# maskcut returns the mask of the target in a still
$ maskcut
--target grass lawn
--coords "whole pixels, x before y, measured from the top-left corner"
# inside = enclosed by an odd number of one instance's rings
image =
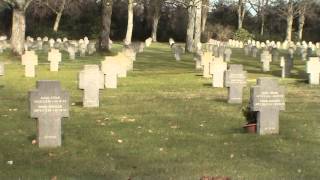
[[[81,108],[83,92],[77,88],[77,74],[85,64],[99,64],[104,58],[98,55],[71,61],[65,53],[59,72],[49,72],[49,65],[43,52],[39,57],[40,64],[37,68],[37,78],[24,78],[24,69],[17,57],[11,57],[7,51],[0,56],[0,60],[7,62],[5,76],[0,78],[0,179],[50,179],[55,176],[59,179],[106,179],[125,180],[130,177],[134,180],[147,179],[197,180],[202,176],[227,176],[233,179],[255,180],[266,179],[320,179],[320,86],[312,86],[305,83],[304,63],[297,58],[292,79],[278,80],[286,89],[286,111],[280,112],[280,135],[261,136],[246,134],[242,128],[246,121],[240,110],[247,105],[249,97],[249,86],[254,85],[256,77],[273,76],[277,78],[281,75],[278,61],[271,66],[272,72],[265,74],[261,72],[260,60],[245,56],[242,50],[233,49],[232,63],[243,63],[249,74],[249,85],[245,90],[243,106],[227,104],[227,89],[216,89],[211,87],[211,81],[200,76],[201,72],[197,72],[191,54],[184,55],[181,62],[175,62],[168,44],[156,43],[137,56],[137,60],[134,64],[134,71],[129,73],[127,78],[119,80],[118,90],[100,90],[100,108]],[[63,143],[61,148],[53,149],[40,149],[30,142],[36,138],[36,120],[29,118],[27,92],[35,87],[36,80],[60,80],[64,89],[70,92],[70,118],[63,120]],[[115,45],[114,51],[120,50],[120,45]],[[13,160],[12,166],[6,163]]]

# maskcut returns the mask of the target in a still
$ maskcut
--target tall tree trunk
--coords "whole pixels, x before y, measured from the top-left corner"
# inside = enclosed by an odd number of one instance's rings
[[[265,16],[262,12],[261,17],[261,24],[260,35],[263,36],[264,34],[265,20]]]
[[[24,10],[16,9],[17,8],[13,9],[12,25],[11,40],[11,44],[13,52],[19,55],[22,55],[24,52],[25,34],[26,27],[25,18],[25,14]]]
[[[301,7],[301,8],[299,12],[299,22],[298,37],[300,41],[301,41],[303,37],[303,33],[305,21],[305,15],[306,7],[305,6]]]
[[[196,13],[195,22],[194,43],[194,48],[195,52],[196,52],[201,49],[198,49],[198,44],[201,43],[201,22],[202,12],[201,14],[202,10],[202,2],[201,0],[197,3],[196,8]]]
[[[193,52],[193,42],[194,36],[195,20],[195,7],[193,3],[191,2],[190,1],[190,5],[188,9],[188,24],[187,29],[186,46],[186,51],[189,52]]]
[[[291,42],[292,38],[292,32],[293,18],[294,20],[293,13],[293,5],[292,1],[290,1],[288,6],[287,19],[287,25],[286,40],[290,42]]]
[[[63,14],[63,12],[65,8],[66,0],[63,0],[59,10],[56,14],[57,14],[55,21],[53,30],[55,31],[53,32],[57,32],[59,28],[59,23],[60,25],[61,18]]]
[[[201,26],[201,32],[204,32],[206,28],[206,24],[208,15],[209,7],[208,8],[209,4],[209,0],[202,0],[202,11]]]
[[[159,13],[160,9],[157,7],[155,7],[155,11],[153,17],[152,33],[152,38],[153,42],[157,42],[157,33],[158,25],[160,17],[160,11]]]
[[[55,31],[53,32],[57,32],[59,28],[60,21],[62,16],[62,12],[58,12],[56,17],[53,30]]]
[[[102,7],[101,11],[102,15],[102,28],[100,37],[99,42],[99,50],[101,51],[105,51],[109,52],[110,51],[109,46],[110,27],[111,25],[112,7],[112,0],[102,0]]]
[[[133,25],[133,0],[128,0],[128,17],[127,30],[125,39],[124,43],[127,45],[131,44],[132,39]]]
[[[242,27],[243,22],[241,17],[243,16],[241,16],[242,12],[242,8],[243,0],[239,0],[238,3],[238,29],[241,29]]]

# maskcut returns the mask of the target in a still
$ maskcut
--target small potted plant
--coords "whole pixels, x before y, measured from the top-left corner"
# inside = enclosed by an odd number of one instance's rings
[[[246,107],[242,109],[243,114],[245,117],[247,121],[247,124],[244,126],[242,127],[249,133],[256,133],[257,121],[257,112],[253,111],[252,112],[249,106]]]

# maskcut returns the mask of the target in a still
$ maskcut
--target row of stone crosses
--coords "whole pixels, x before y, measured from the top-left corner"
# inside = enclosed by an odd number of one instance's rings
[[[318,48],[310,43],[309,48],[305,49],[300,47],[294,46],[289,47],[287,50],[284,50],[286,56],[281,56],[279,65],[282,68],[281,75],[282,78],[288,78],[291,76],[291,72],[294,67],[294,63],[295,55],[300,55],[302,61],[306,62],[306,72],[308,75],[308,80],[309,84],[316,85],[320,85],[320,47]],[[260,61],[262,64],[262,72],[266,72],[270,71],[270,63],[279,61],[280,53],[278,48],[273,46],[266,46],[263,48],[259,49],[255,46],[251,44],[244,45],[244,52],[247,56],[251,55],[252,57],[257,58],[260,52]]]
[[[52,148],[61,146],[61,119],[69,116],[69,96],[68,92],[61,89],[60,81],[41,80],[36,82],[36,89],[29,92],[29,96],[30,116],[37,119],[37,140],[39,148]],[[133,63],[136,59],[136,53],[143,52],[143,48],[151,45],[152,39],[148,38],[144,43],[134,43],[128,46],[124,46],[123,51],[119,52],[117,56],[107,57],[101,63],[101,71],[99,65],[85,65],[83,70],[79,74],[79,88],[84,90],[83,101],[83,107],[99,107],[99,90],[106,88],[117,88],[117,79],[127,77],[127,71],[133,70]],[[38,64],[38,58],[34,50],[25,51],[25,54],[21,57],[22,63],[25,67],[25,77],[35,77],[35,71],[34,66]],[[62,59],[59,49],[51,48],[48,54],[48,61],[50,61],[50,71],[59,71],[59,63]],[[4,63],[0,63],[0,75],[4,75]]]
[[[239,48],[244,44],[238,41],[221,42],[212,40],[211,43],[201,44],[197,45],[200,51],[194,53],[194,60],[196,65],[196,69],[202,70],[202,76],[205,78],[212,78],[212,87],[219,88],[228,87],[228,103],[235,104],[241,104],[243,97],[243,89],[247,84],[247,72],[243,70],[243,65],[237,64],[233,64],[229,65],[229,69],[227,63],[230,62],[232,51],[228,46]],[[279,113],[281,110],[285,110],[285,90],[283,86],[279,86],[278,81],[272,78],[263,77],[257,79],[257,85],[251,87],[249,105],[251,111],[257,112],[257,133],[261,135],[274,134],[279,134]],[[183,47],[175,43],[173,39],[169,39],[169,44],[176,59],[179,61],[180,53],[184,53]]]

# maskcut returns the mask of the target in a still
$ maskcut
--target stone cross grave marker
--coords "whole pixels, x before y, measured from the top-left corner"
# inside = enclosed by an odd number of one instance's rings
[[[122,51],[123,54],[130,59],[132,60],[130,61],[136,61],[136,53],[132,48],[124,47]]]
[[[290,77],[292,68],[293,68],[293,60],[290,55],[287,55],[285,59],[285,57],[281,57],[281,60],[280,65],[282,68],[282,73],[281,77],[283,78],[287,78]]]
[[[270,53],[268,52],[270,51],[264,50],[261,54],[261,61],[263,64],[262,63],[262,68],[263,72],[271,71],[270,70],[270,62],[272,61],[272,57]]]
[[[50,48],[54,48],[55,40],[54,39],[50,39],[49,42]]]
[[[0,76],[4,76],[5,74],[5,67],[4,62],[0,62]]]
[[[214,57],[219,57],[219,47],[216,45],[215,44],[212,48],[212,50]]]
[[[254,45],[251,49],[252,57],[256,58],[258,53],[258,48],[255,46]]]
[[[310,57],[308,61],[307,62],[306,70],[309,75],[309,84],[315,85],[319,85],[320,68],[320,61],[318,57]]]
[[[244,52],[247,57],[249,54],[249,52],[250,50],[248,45],[245,45],[244,48]]]
[[[84,57],[86,54],[87,49],[87,45],[82,38],[80,41],[79,39],[79,45],[80,57]]]
[[[111,57],[101,62],[101,69],[104,75],[104,84],[105,88],[117,89],[117,79],[121,71],[125,70],[116,59]]]
[[[36,90],[29,91],[29,98],[30,110],[31,118],[37,118],[37,134],[38,144],[40,148],[52,148],[61,146],[61,118],[69,117],[69,97],[68,92],[61,90],[60,81],[37,81]]]
[[[196,63],[196,69],[198,70],[202,69],[201,61],[201,57],[203,54],[201,51],[199,52],[194,53],[194,55],[193,59]]]
[[[34,51],[25,51],[25,53],[26,54],[22,55],[22,65],[26,66],[25,67],[25,77],[35,77],[35,66],[38,65],[38,57],[35,53]]]
[[[294,58],[294,48],[290,47],[288,50],[289,56],[292,58]]]
[[[89,56],[90,55],[93,55],[96,51],[96,43],[94,42],[90,42],[87,47],[88,51]]]
[[[284,87],[278,85],[277,79],[267,78],[258,78],[256,86],[251,87],[250,109],[257,112],[257,133],[260,135],[275,134],[279,134],[279,114],[280,110],[285,110],[285,93]]]
[[[213,58],[212,53],[210,52],[205,52],[201,57],[201,64],[203,68],[203,77],[208,78],[210,78],[211,77],[210,72],[210,63],[212,62]]]
[[[223,59],[225,52],[225,47],[223,46],[219,46],[218,51],[218,57],[222,57]]]
[[[100,70],[98,65],[85,65],[83,70],[79,73],[79,88],[84,90],[83,102],[83,106],[86,107],[99,107],[99,91],[100,89],[104,89],[104,75]]]
[[[152,43],[152,38],[150,37],[146,39],[145,42],[146,47],[149,47]]]
[[[279,50],[276,48],[272,48],[271,52],[272,56],[272,61],[277,61],[279,57]]]
[[[174,56],[176,60],[176,61],[180,61],[181,59],[181,54],[183,54],[183,48],[179,45],[173,44],[172,49]]]
[[[132,58],[130,58],[123,53],[120,52],[116,55],[118,56],[113,56],[115,59],[116,60],[120,63],[120,65],[124,67],[126,71],[124,71],[118,75],[120,76],[118,77],[126,77],[127,75],[127,71],[129,71],[133,70],[133,62]]]
[[[233,64],[232,64],[226,72],[225,77],[225,86],[228,87],[228,103],[242,103],[243,89],[246,86],[247,82],[247,72],[245,71],[243,71],[243,65]]]
[[[224,52],[224,59],[226,62],[230,62],[230,58],[232,54],[232,50],[230,48],[226,48]]]
[[[51,49],[51,50],[48,54],[48,60],[50,63],[50,71],[54,71],[55,72],[59,70],[59,63],[61,62],[62,58],[62,54],[60,53],[58,49]]]
[[[67,50],[69,54],[69,59],[74,60],[75,60],[76,48],[72,45],[70,45],[67,49]]]
[[[227,69],[227,63],[223,61],[223,57],[217,57],[219,58],[214,58],[214,59],[210,65],[210,75],[211,73],[213,77],[213,81],[212,86],[214,87],[223,88],[224,86],[224,76],[225,72]]]

